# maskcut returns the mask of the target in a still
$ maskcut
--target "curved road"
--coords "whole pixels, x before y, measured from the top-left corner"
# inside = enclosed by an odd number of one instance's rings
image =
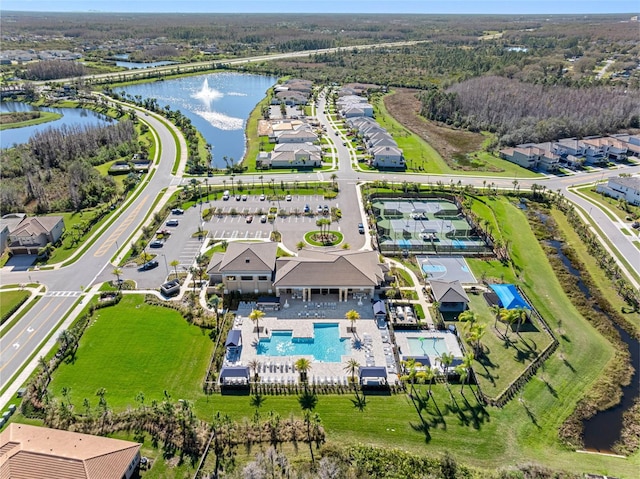
[[[1,284],[17,284],[37,281],[47,286],[47,291],[35,306],[13,327],[7,332],[0,343],[0,388],[4,387],[21,367],[39,348],[49,333],[54,330],[64,315],[70,311],[76,300],[84,294],[87,301],[90,295],[80,292],[91,287],[106,268],[111,268],[110,261],[118,249],[128,243],[131,237],[143,222],[154,201],[163,189],[169,187],[170,192],[179,186],[181,179],[172,175],[171,170],[178,154],[172,134],[165,124],[152,115],[138,116],[157,132],[162,149],[159,160],[153,170],[153,176],[139,196],[122,210],[113,224],[100,234],[98,239],[73,265],[49,271],[3,272]],[[476,177],[453,175],[422,175],[406,173],[373,173],[354,170],[355,153],[347,147],[324,113],[326,98],[322,93],[318,100],[317,117],[327,130],[328,138],[333,141],[337,152],[337,166],[335,170],[295,175],[302,181],[329,180],[332,174],[337,174],[340,186],[339,206],[343,213],[341,228],[347,242],[356,249],[366,247],[365,236],[358,234],[356,224],[365,221],[356,186],[357,182],[381,179],[397,182],[418,182],[431,181],[433,177],[447,185],[451,180],[482,188],[484,182],[490,181],[498,188],[506,189],[513,188],[513,178]],[[566,189],[575,184],[594,182],[598,173],[589,172],[563,177],[551,177],[531,179],[518,179],[520,188],[527,189],[534,183],[544,185],[551,191],[561,190],[566,197],[588,212],[623,256],[630,262],[637,272],[640,266],[638,249],[632,242],[632,238],[621,232],[619,223],[613,221],[595,206]],[[33,360],[0,398],[0,408],[8,401],[36,365]],[[632,174],[640,172],[640,166],[621,168],[609,174],[621,172]],[[278,181],[292,181],[291,174],[268,175]],[[207,178],[210,185],[222,185],[223,177]],[[295,249],[295,241],[285,239],[291,249]],[[184,139],[179,135],[182,151],[184,148]]]

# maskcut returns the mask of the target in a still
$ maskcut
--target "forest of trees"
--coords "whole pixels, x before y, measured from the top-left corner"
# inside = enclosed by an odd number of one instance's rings
[[[498,133],[501,145],[513,145],[526,142],[539,142],[568,137],[580,137],[610,133],[623,129],[640,127],[640,91],[619,89],[601,86],[581,89],[555,85],[530,84],[518,80],[492,76],[486,76],[468,80],[454,85],[445,91],[435,87],[419,94],[422,105],[421,114],[429,119],[475,130],[485,130]]]
[[[4,214],[16,211],[31,211],[40,212],[77,210],[112,200],[118,192],[115,181],[109,176],[102,176],[93,166],[117,159],[130,157],[138,151],[137,136],[131,121],[121,121],[112,125],[102,126],[49,128],[35,134],[28,143],[11,149],[1,150],[0,155],[2,188],[0,192],[0,212]]]
[[[67,78],[81,76],[87,74],[88,70],[81,64],[73,61],[52,60],[50,61],[42,61],[28,64],[25,69],[19,72],[22,78],[29,80],[43,81],[61,78]]]

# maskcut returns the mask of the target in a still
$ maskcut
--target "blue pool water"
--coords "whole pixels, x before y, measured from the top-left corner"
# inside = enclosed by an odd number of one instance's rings
[[[313,323],[314,335],[312,338],[293,338],[291,330],[273,330],[270,338],[264,338],[260,339],[257,347],[257,355],[280,356],[288,356],[309,355],[313,356],[316,361],[327,362],[341,362],[343,355],[349,354],[350,350],[350,345],[349,338],[340,338],[338,323]]]
[[[426,264],[422,263],[422,269],[424,273],[444,273],[447,271],[446,267],[442,265],[430,264]]]
[[[438,357],[443,353],[449,352],[444,338],[432,337],[409,337],[407,339],[411,355],[418,356],[424,356],[426,355],[432,358]]]

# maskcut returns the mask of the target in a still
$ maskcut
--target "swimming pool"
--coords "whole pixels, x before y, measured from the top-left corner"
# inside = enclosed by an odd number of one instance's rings
[[[418,356],[424,356],[426,355],[433,359],[440,356],[443,353],[449,353],[445,339],[441,337],[408,337],[407,340],[411,355]]]
[[[291,356],[312,355],[316,361],[325,362],[341,362],[342,356],[350,353],[351,349],[349,338],[340,338],[338,323],[313,323],[313,330],[314,334],[312,338],[293,338],[292,330],[273,330],[270,338],[260,338],[257,348],[257,355],[280,356]]]

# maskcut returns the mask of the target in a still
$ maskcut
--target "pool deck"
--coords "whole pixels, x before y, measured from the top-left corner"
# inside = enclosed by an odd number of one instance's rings
[[[395,339],[398,349],[400,352],[400,360],[404,356],[417,356],[418,354],[413,353],[409,345],[408,338],[417,338],[421,337],[426,338],[442,338],[445,342],[447,352],[452,353],[455,359],[461,360],[463,356],[456,336],[453,332],[447,331],[401,331],[395,330]],[[440,367],[440,364],[436,356],[428,355],[432,367]]]
[[[317,361],[311,356],[278,356],[258,355],[256,349],[258,338],[254,323],[248,317],[254,305],[244,303],[239,309],[233,327],[242,331],[243,345],[239,355],[228,357],[225,363],[235,365],[247,365],[254,360],[258,360],[260,364],[258,371],[262,382],[269,383],[291,384],[298,382],[299,376],[293,365],[298,358],[305,357],[312,362],[308,375],[310,384],[345,384],[350,373],[345,370],[348,361],[353,358],[362,366],[386,366],[388,375],[387,381],[392,384],[397,381],[397,367],[394,355],[394,347],[391,342],[386,324],[378,321],[374,318],[372,304],[369,297],[357,298],[350,297],[347,302],[337,302],[337,295],[317,296],[318,301],[304,302],[289,295],[282,295],[281,304],[286,306],[277,311],[265,311],[265,315],[260,321],[260,338],[268,337],[273,330],[291,330],[294,337],[313,337],[313,323],[338,323],[340,336],[350,339],[351,353],[342,357],[342,361],[338,363]],[[345,319],[345,313],[352,309],[358,311],[360,318],[355,323],[355,333],[351,332],[351,322]]]

